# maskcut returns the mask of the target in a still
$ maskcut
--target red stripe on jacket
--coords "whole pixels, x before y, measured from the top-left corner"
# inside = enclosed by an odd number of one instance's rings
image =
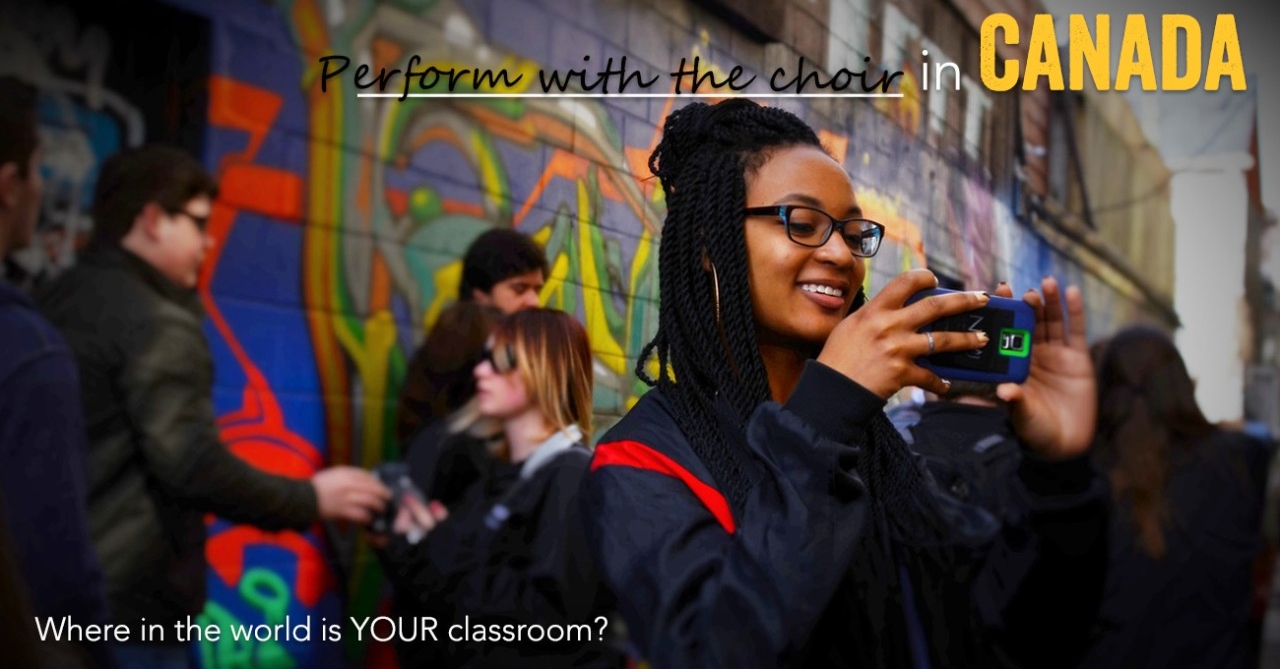
[[[735,523],[726,500],[715,488],[704,483],[672,459],[639,442],[626,440],[597,445],[591,467],[592,471],[604,466],[618,466],[631,467],[659,473],[680,479],[702,503],[728,533],[733,534],[736,528]]]

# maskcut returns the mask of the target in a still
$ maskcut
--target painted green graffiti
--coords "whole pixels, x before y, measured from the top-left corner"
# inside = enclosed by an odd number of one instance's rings
[[[238,626],[251,627],[255,623],[246,623],[214,601],[209,601],[195,621],[202,626],[218,626],[219,634],[217,641],[202,640],[198,644],[202,665],[206,669],[292,669],[297,666],[283,645],[275,640],[261,641],[251,638],[236,639],[233,630]],[[247,570],[241,580],[238,591],[244,600],[262,612],[262,622],[269,625],[283,624],[292,596],[284,579],[267,569],[258,567]]]

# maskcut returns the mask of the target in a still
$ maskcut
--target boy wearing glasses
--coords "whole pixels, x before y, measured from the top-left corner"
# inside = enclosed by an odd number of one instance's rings
[[[204,513],[270,530],[308,530],[319,518],[363,523],[382,510],[389,493],[370,473],[354,467],[334,467],[316,472],[309,481],[268,474],[233,455],[220,440],[212,403],[213,362],[202,328],[203,311],[196,291],[201,264],[215,242],[205,229],[218,186],[195,159],[173,147],[149,146],[113,156],[103,166],[94,192],[94,237],[79,264],[40,290],[36,299],[51,321],[62,331],[77,359],[89,438],[89,516],[92,539],[102,562],[115,622],[131,626],[130,642],[117,648],[121,665],[132,667],[189,667],[190,650],[168,633],[161,641],[144,642],[139,623],[159,624],[168,630],[204,609],[206,573]]]

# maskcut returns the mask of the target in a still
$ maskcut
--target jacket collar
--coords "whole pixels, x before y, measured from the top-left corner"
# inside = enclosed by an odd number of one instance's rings
[[[577,425],[571,425],[564,429],[556,432],[539,446],[524,462],[519,475],[523,479],[531,478],[536,470],[565,450],[583,441],[581,430]]]
[[[143,259],[135,254],[119,246],[93,248],[87,252],[82,262],[111,267],[123,268],[162,298],[178,305],[189,311],[198,317],[204,317],[205,313],[198,294],[195,290],[186,289],[174,283]]]

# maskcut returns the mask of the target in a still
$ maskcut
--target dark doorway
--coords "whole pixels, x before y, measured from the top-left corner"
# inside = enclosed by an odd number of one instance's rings
[[[13,257],[26,276],[20,281],[30,289],[71,265],[93,229],[89,213],[99,168],[106,158],[123,149],[154,142],[179,146],[200,159],[204,158],[211,59],[211,28],[207,19],[156,1],[94,2],[87,0],[0,0],[0,19],[13,28],[14,44],[4,45],[40,90],[41,139],[44,150],[42,170],[46,185],[36,244]]]

